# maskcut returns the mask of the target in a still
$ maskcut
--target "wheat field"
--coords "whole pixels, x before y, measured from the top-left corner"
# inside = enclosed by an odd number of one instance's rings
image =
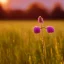
[[[45,21],[45,24],[44,22],[43,26],[47,26],[51,25],[49,26],[54,26],[55,30],[55,32],[51,34],[48,34],[44,28],[43,31],[40,32],[42,33],[36,34],[33,32],[33,27],[36,26],[40,26],[40,25],[36,20],[32,20],[28,21],[29,20],[25,21],[24,20],[18,21],[20,20],[16,21],[11,20],[9,21],[0,21],[0,64],[64,64],[64,20],[51,20]]]

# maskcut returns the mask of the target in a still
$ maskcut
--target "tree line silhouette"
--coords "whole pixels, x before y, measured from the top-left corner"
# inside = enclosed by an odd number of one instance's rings
[[[34,4],[30,10],[27,11],[29,12],[25,12],[21,10],[12,10],[8,12],[10,13],[7,13],[7,12],[3,10],[2,6],[0,4],[0,20],[34,20],[38,18],[38,16],[41,16],[45,19],[64,19],[64,12],[61,8],[60,6],[56,6],[51,14],[48,13],[46,9],[42,9],[38,7],[35,5]]]

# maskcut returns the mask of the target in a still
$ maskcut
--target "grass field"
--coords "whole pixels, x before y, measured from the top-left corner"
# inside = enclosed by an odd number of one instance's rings
[[[45,29],[39,34],[34,34],[33,29],[33,27],[37,25],[37,26],[41,26],[40,25],[37,21],[33,21],[33,19],[30,23],[30,21],[21,21],[23,22],[18,21],[10,22],[8,21],[4,22],[6,21],[1,21],[0,24],[0,64],[64,64],[64,21],[63,23],[64,19],[62,22],[61,20],[59,21],[55,20],[58,22],[52,21],[52,23],[50,19],[50,21],[44,21],[46,22],[42,25],[47,26],[49,25],[54,26],[55,30],[55,32],[51,34],[48,34]]]

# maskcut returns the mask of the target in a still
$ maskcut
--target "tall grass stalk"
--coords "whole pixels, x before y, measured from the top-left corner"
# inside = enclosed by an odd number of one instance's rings
[[[56,34],[48,35],[50,34],[45,33],[45,36],[44,33],[40,32],[42,33],[38,35],[36,35],[32,32],[31,31],[23,32],[21,30],[21,33],[19,33],[16,31],[1,31],[0,34],[0,64],[59,64],[64,63],[64,35],[63,34],[61,35],[60,36],[61,32],[59,34],[59,32]]]

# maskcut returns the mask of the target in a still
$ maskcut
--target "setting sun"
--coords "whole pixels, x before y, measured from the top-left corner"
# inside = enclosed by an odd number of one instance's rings
[[[3,9],[7,9],[8,4],[8,0],[0,0],[0,3],[3,8]]]
[[[2,4],[6,4],[7,2],[7,0],[0,0],[1,5]]]

